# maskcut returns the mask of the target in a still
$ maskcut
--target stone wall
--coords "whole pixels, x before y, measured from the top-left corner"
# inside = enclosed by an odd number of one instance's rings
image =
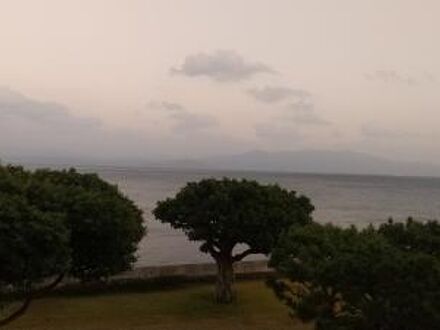
[[[205,263],[203,264],[188,264],[176,265],[158,266],[142,267],[129,271],[123,273],[113,277],[112,280],[148,279],[160,278],[163,277],[175,277],[200,278],[215,276],[217,269],[215,263]],[[274,271],[267,266],[267,260],[259,260],[257,261],[249,261],[239,262],[234,264],[235,273],[238,277],[243,276],[243,277],[250,276],[270,274]]]

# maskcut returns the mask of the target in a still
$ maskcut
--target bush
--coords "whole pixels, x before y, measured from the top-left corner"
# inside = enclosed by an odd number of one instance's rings
[[[80,174],[74,170],[62,171],[44,170],[28,171],[20,167],[0,167],[0,297],[4,308],[10,295],[23,301],[20,307],[0,320],[0,326],[10,322],[25,312],[31,301],[56,285],[67,274],[85,281],[100,280],[124,270],[129,269],[134,261],[138,243],[145,233],[141,211],[114,186],[107,183],[94,174]]]
[[[431,222],[424,224],[410,221],[405,224],[395,224],[391,222],[376,229],[371,227],[360,231],[354,228],[344,229],[329,225],[312,224],[301,228],[292,228],[280,241],[271,258],[271,264],[289,280],[273,280],[271,284],[279,298],[288,305],[293,313],[305,321],[314,321],[317,329],[346,329],[369,330],[377,329],[426,330],[439,329],[440,319],[440,261],[436,250],[431,248],[438,242],[438,224]]]

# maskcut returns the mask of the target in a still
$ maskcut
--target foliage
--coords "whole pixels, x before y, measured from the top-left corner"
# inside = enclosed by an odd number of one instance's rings
[[[5,282],[19,285],[48,277],[61,272],[65,269],[69,260],[68,237],[62,216],[57,214],[42,212],[27,203],[19,196],[4,196],[0,195],[0,258],[1,262],[0,279]]]
[[[305,196],[297,196],[295,192],[286,190],[276,185],[262,185],[254,181],[229,179],[225,178],[221,180],[210,179],[189,183],[173,198],[169,198],[158,203],[153,214],[164,223],[169,223],[173,228],[182,229],[191,241],[202,241],[201,251],[209,254],[216,260],[219,270],[217,299],[222,302],[228,302],[232,300],[230,288],[233,277],[232,263],[241,260],[250,254],[259,253],[266,254],[270,253],[280,234],[294,224],[303,225],[311,221],[311,214],[313,207]],[[233,250],[239,244],[243,244],[248,247],[245,251],[233,255]]]
[[[92,280],[104,278],[130,268],[135,259],[134,253],[136,252],[138,243],[145,233],[143,223],[142,212],[114,186],[102,180],[95,174],[81,174],[73,170],[54,171],[50,170],[36,170],[25,194],[33,203],[46,210],[65,213],[67,225],[70,232],[70,245],[72,252],[70,274],[83,280]]]
[[[302,196],[297,197],[295,192],[285,190],[276,185],[261,185],[254,181],[225,179],[221,180],[207,179],[197,182],[188,183],[174,198],[169,198],[158,203],[154,211],[155,216],[163,222],[171,224],[173,228],[182,229],[191,240],[203,242],[201,249],[205,252],[231,250],[236,244],[241,243],[247,244],[255,253],[269,253],[276,241],[281,231],[296,223],[305,224],[311,220],[310,215],[313,209],[308,199]]]
[[[66,171],[40,170],[32,172],[19,167],[8,166],[0,168],[0,293],[4,304],[8,296],[24,300],[22,306],[10,316],[16,317],[26,310],[31,300],[53,285],[57,284],[65,273],[83,280],[93,280],[103,278],[129,268],[133,262],[137,244],[144,234],[141,212],[133,203],[120,193],[116,186],[112,186],[93,174],[81,174],[73,170]],[[56,277],[54,282],[46,286],[50,277]]]
[[[404,251],[410,251],[426,253],[440,259],[440,223],[436,221],[428,221],[423,223],[415,221],[410,217],[405,223],[397,223],[390,219],[388,223],[383,224],[378,228],[379,233],[386,237],[387,240]]]
[[[305,321],[314,321],[317,329],[354,329],[358,330],[389,329],[409,330],[416,329],[438,329],[440,322],[440,262],[437,251],[432,249],[438,241],[438,223],[430,222],[423,224],[409,221],[405,224],[388,223],[377,230],[371,227],[360,231],[354,228],[343,229],[330,225],[311,224],[302,228],[292,228],[280,241],[271,258],[271,264],[289,280],[275,280],[271,283],[278,297],[290,307],[292,312]]]
[[[16,178],[14,168],[0,168],[0,297],[0,315],[5,315],[0,321],[0,326],[9,323],[22,314],[27,308],[35,291],[35,286],[41,285],[44,280],[64,272],[69,262],[68,232],[65,223],[64,215],[54,212],[43,212],[29,202],[23,195],[23,186],[20,176]],[[11,307],[11,300],[23,300],[21,306],[15,309]]]

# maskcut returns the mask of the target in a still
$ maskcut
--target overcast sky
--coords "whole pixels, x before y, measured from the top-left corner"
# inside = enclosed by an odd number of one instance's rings
[[[0,0],[0,158],[35,156],[108,159],[146,159],[194,157],[217,154],[232,154],[256,149],[273,150],[324,149],[361,151],[396,159],[413,159],[440,164],[440,42],[440,1],[436,0],[260,0]]]

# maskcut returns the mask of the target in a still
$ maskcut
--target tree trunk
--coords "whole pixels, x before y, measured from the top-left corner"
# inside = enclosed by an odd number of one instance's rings
[[[234,300],[236,295],[233,286],[234,281],[234,277],[233,262],[231,257],[226,258],[219,258],[217,261],[218,272],[217,276],[216,291],[216,300],[218,303],[229,304]]]
[[[17,319],[26,313],[31,304],[32,300],[42,297],[46,293],[55,288],[63,279],[66,274],[62,273],[55,278],[53,282],[46,286],[34,292],[29,292],[27,296],[22,303],[20,307],[9,315],[1,319],[0,320],[0,327],[5,326]]]

